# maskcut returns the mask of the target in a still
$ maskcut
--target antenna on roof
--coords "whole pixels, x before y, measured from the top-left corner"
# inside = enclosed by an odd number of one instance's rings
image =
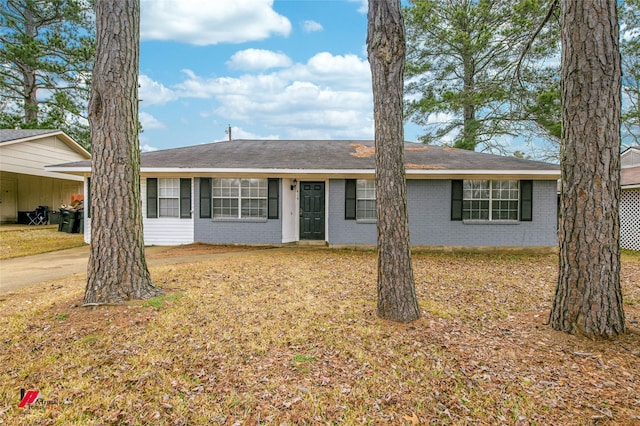
[[[228,133],[228,140],[231,141],[232,139],[232,130],[230,125],[229,123],[228,128],[225,132],[227,135]]]

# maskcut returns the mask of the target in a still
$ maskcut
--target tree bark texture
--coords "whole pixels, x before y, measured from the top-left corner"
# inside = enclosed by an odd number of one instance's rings
[[[420,318],[412,268],[408,224],[404,159],[403,112],[403,82],[405,47],[404,28],[400,10],[399,0],[369,0],[367,46],[372,75],[375,128],[376,190],[378,266],[378,295],[377,312],[381,318],[402,322],[409,322]]]
[[[561,4],[561,19],[562,60],[561,67],[563,136],[561,154],[562,184],[559,238],[559,277],[549,323],[554,329],[591,338],[606,338],[626,332],[620,281],[619,224],[620,166],[620,103],[621,79],[616,2],[611,0],[563,0]]]
[[[161,294],[161,290],[153,284],[147,267],[144,249],[140,187],[140,154],[138,138],[138,96],[140,0],[97,0],[96,5],[96,56],[93,74],[89,112],[89,118],[92,138],[91,221],[91,247],[88,268],[88,278],[84,301],[85,305],[104,304],[118,304],[130,299],[145,299]]]
[[[35,70],[31,64],[23,63],[19,65],[23,77],[24,95],[24,109],[25,123],[32,125],[38,125],[38,112],[37,87],[37,75]],[[30,9],[26,8],[24,12],[25,22],[25,36],[30,39],[34,39],[37,35],[35,26],[34,17]]]

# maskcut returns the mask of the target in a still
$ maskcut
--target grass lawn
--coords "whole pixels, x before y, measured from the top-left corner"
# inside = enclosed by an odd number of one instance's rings
[[[0,231],[0,259],[6,259],[15,257],[32,255],[36,254],[81,246],[85,244],[83,238],[83,234],[73,234],[62,232],[58,232],[57,227],[47,226],[35,226],[31,227],[21,227],[14,229]]]
[[[168,425],[233,424],[506,424],[531,425],[640,424],[640,255],[624,254],[622,276],[628,334],[609,342],[589,341],[553,331],[546,324],[557,274],[556,255],[414,254],[414,270],[423,318],[405,326],[376,318],[376,258],[373,252],[296,249],[283,253],[259,252],[246,256],[151,268],[153,278],[167,293],[161,297],[120,306],[81,308],[84,277],[54,281],[0,296],[0,424],[96,424]],[[37,389],[48,404],[19,410],[19,388]]]

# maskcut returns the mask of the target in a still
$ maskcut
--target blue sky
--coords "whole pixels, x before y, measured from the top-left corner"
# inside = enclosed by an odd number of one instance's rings
[[[227,139],[226,126],[231,125],[233,138],[312,139],[373,139],[373,113],[370,70],[366,55],[366,0],[244,0],[222,1],[200,0],[141,0],[140,118],[144,131],[139,138],[144,151],[205,143]],[[416,140],[420,130],[409,124],[405,131],[405,140]]]

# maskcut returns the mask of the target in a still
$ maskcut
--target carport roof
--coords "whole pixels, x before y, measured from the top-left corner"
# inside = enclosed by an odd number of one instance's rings
[[[0,129],[0,143],[12,142],[17,140],[33,138],[33,137],[38,136],[60,133],[60,130],[40,129]]]
[[[62,141],[73,150],[80,154],[83,158],[90,158],[91,154],[86,149],[64,132],[60,130],[50,129],[0,129],[0,147],[5,147],[14,144],[36,141],[48,137],[55,137]]]

